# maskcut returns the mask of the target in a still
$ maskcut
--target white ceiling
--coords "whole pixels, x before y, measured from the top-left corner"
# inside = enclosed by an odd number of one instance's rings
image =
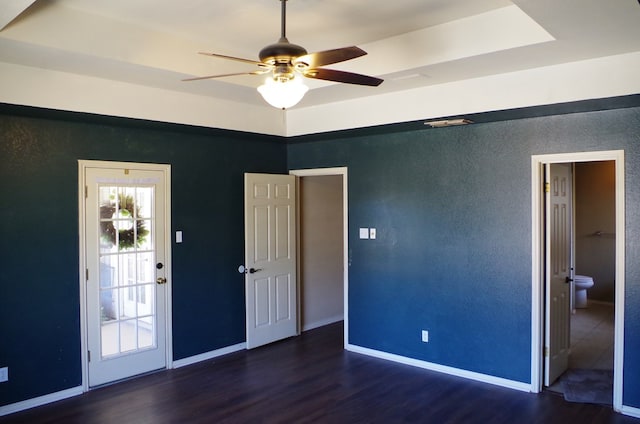
[[[310,90],[298,106],[284,112],[268,107],[254,90],[264,77],[246,76],[190,82],[179,81],[185,77],[255,70],[251,65],[203,56],[195,52],[207,51],[255,60],[260,49],[280,38],[280,2],[276,0],[218,1],[190,0],[2,0],[0,14],[0,102],[56,108],[281,135],[293,135],[547,103],[640,93],[640,6],[637,0],[361,0],[289,0],[287,4],[287,37],[293,43],[301,45],[311,52],[356,45],[369,52],[367,56],[327,67],[385,78],[380,87],[353,86],[306,79]]]

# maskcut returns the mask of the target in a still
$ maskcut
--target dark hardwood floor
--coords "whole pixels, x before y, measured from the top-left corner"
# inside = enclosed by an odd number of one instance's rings
[[[0,418],[0,424],[11,423],[137,423],[399,423],[403,422],[428,423],[640,423],[640,419],[617,415],[610,407],[566,402],[562,396],[549,392],[530,394],[441,374],[344,351],[342,347],[342,323],[306,332],[298,337],[253,350],[239,352],[179,369],[162,371],[91,391],[83,395]]]

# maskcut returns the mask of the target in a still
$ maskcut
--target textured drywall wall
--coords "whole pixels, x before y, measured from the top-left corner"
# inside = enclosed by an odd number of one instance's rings
[[[288,166],[292,169],[320,167],[347,166],[349,174],[349,342],[364,347],[526,383],[531,380],[531,156],[541,154],[624,149],[625,153],[626,197],[626,260],[624,382],[624,404],[640,407],[640,265],[640,107],[607,111],[581,113],[399,133],[371,134],[289,145]],[[359,240],[358,227],[377,227],[377,240]],[[421,329],[429,330],[429,343],[420,342]]]
[[[251,135],[113,119],[39,111],[36,116],[22,116],[24,110],[4,108],[0,118],[0,231],[0,335],[0,366],[9,366],[10,382],[0,384],[0,406],[81,385],[78,213],[78,159],[166,163],[171,164],[172,186],[172,231],[183,230],[184,243],[172,245],[173,275],[171,279],[173,316],[173,351],[175,360],[245,342],[245,308],[243,276],[237,272],[237,266],[244,262],[243,172],[286,172],[286,154],[284,145]]]

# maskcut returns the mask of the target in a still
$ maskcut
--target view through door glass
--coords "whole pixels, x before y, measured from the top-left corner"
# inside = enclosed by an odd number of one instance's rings
[[[101,353],[103,359],[112,356],[156,346],[155,327],[155,253],[153,248],[154,228],[153,203],[154,187],[106,185],[100,185],[99,190],[100,220],[100,246],[99,250],[100,274],[99,278]]]

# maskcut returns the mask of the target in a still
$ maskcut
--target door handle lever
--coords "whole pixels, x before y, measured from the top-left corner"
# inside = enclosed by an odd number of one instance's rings
[[[156,281],[158,285],[159,284],[166,284],[167,280],[166,278],[162,277],[158,277]]]
[[[247,269],[244,265],[240,265],[238,269],[238,272],[243,274],[250,273],[252,274],[258,272],[263,270],[258,268],[259,269],[251,268]]]
[[[573,280],[573,279],[568,276],[565,279],[565,283],[569,283],[575,280]]]

